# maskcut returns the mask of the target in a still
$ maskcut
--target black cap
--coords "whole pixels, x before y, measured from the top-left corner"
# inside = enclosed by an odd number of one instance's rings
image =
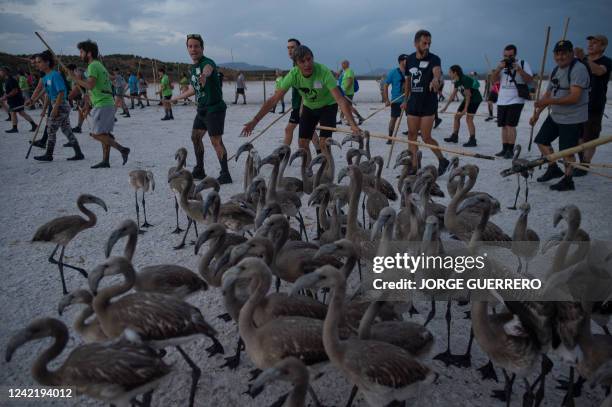
[[[398,57],[398,62],[401,62],[402,60],[406,60],[408,59],[408,55],[406,54],[400,54]]]
[[[569,52],[573,51],[573,44],[568,40],[559,40],[555,45],[553,52],[569,51]]]

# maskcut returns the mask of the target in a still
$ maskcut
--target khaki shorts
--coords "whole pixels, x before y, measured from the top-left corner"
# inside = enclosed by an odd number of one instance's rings
[[[92,133],[95,134],[104,134],[111,133],[114,127],[115,111],[115,106],[104,106],[106,107],[94,108],[92,109],[91,114],[93,120]]]

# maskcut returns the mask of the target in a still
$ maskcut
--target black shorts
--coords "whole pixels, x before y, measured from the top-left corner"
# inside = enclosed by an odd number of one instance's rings
[[[468,104],[467,112],[470,114],[475,114],[477,111],[480,104],[480,102],[476,103],[470,102],[469,106]],[[458,107],[457,112],[461,112],[464,110],[465,104],[465,98],[460,104]]]
[[[503,127],[507,126],[512,127],[516,127],[520,119],[521,112],[523,108],[524,104],[520,104],[500,105],[497,106],[497,121],[498,127]]]
[[[172,96],[170,95],[166,96],[162,96],[162,99],[165,100],[170,100]]]
[[[243,88],[237,88],[236,90],[236,94],[243,94],[244,96],[245,92],[245,89]]]
[[[437,112],[438,102],[436,93],[430,93],[425,95],[419,94],[420,95],[410,94],[407,107],[407,115],[420,117],[433,116]]]
[[[300,122],[300,109],[299,107],[297,108],[293,108],[290,114],[290,117],[288,122],[294,124],[299,124]]]
[[[498,97],[498,93],[496,92],[490,92],[488,96],[487,101],[494,102],[492,103],[497,103]]]
[[[301,116],[300,114],[299,127],[299,139],[312,139],[313,134],[318,124],[323,126],[336,127],[336,117],[338,109],[338,105],[336,103],[317,109],[311,109],[305,106],[303,108]],[[332,131],[326,130],[320,130],[320,137],[325,138],[332,136]]]
[[[138,97],[138,92],[130,92],[130,96],[136,97],[137,95]]]
[[[193,123],[193,130],[203,130],[208,131],[210,136],[218,136],[223,135],[224,131],[224,127],[225,115],[226,111],[224,110],[212,112],[207,112],[206,108],[200,108],[198,107],[196,116]]]
[[[396,118],[400,117],[401,113],[401,103],[392,103],[391,106],[391,116],[392,118]]]
[[[582,138],[584,142],[590,141],[599,138],[602,128],[603,111],[601,112],[589,112],[589,116],[588,121],[584,123],[582,135]]]
[[[542,125],[535,139],[535,143],[547,146],[550,146],[553,141],[559,138],[559,149],[562,150],[573,147],[578,146],[579,139],[582,135],[583,123],[571,124],[559,124],[555,122],[550,115],[549,115]]]
[[[145,95],[145,96],[147,95],[147,91],[145,90],[141,90],[140,92],[139,90],[139,95]]]

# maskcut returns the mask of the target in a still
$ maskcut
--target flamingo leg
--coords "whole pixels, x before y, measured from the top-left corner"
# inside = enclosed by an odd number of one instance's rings
[[[149,227],[154,225],[148,223],[147,218],[146,210],[145,193],[143,189],[142,194],[142,203],[144,215],[144,222],[142,226],[143,227]]]
[[[197,384],[201,375],[201,370],[191,359],[184,351],[180,346],[176,346],[176,348],[187,363],[191,367],[192,371],[192,385],[190,390],[189,401],[189,406],[192,407],[194,404],[195,395],[197,390]]]
[[[175,201],[176,223],[176,228],[170,233],[177,234],[183,231],[180,227],[179,224],[179,205],[175,195],[174,199]]]
[[[58,267],[60,274],[62,286],[63,294],[64,295],[68,294],[65,281],[63,266],[64,266],[62,261],[63,261],[64,250],[64,246],[62,246],[58,263]]]
[[[436,310],[436,304],[435,300],[432,300],[431,303],[431,308],[426,320],[424,324],[424,326],[428,326],[426,325],[434,318]]]
[[[354,385],[351,390],[351,392],[349,398],[347,402],[346,407],[351,407],[354,399],[357,393],[358,389],[359,388],[355,385]]]
[[[232,370],[235,370],[238,366],[240,362],[240,358],[241,352],[244,348],[244,343],[241,337],[238,338],[238,339],[236,351],[234,355],[229,357],[225,358],[226,362],[222,365],[221,364],[220,368],[227,367]]]
[[[145,231],[141,229],[140,224],[138,199],[137,198],[137,190],[135,190],[135,204],[137,217],[138,233],[139,234],[144,234],[145,232]]]
[[[190,228],[193,222],[190,217],[189,219],[188,217],[188,224],[182,239],[181,243],[177,246],[174,247],[174,250],[179,250],[185,247],[185,241]]]

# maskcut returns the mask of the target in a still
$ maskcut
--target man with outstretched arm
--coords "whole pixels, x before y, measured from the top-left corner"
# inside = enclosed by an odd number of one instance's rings
[[[438,56],[430,52],[431,40],[431,32],[424,30],[418,30],[414,38],[414,45],[416,51],[408,56],[406,67],[405,93],[408,100],[403,102],[402,108],[406,109],[408,125],[408,140],[417,141],[419,129],[424,143],[439,146],[431,135],[438,104],[437,93],[442,84],[441,60]],[[448,168],[449,162],[438,149],[431,149],[438,159],[438,172],[441,176]],[[417,145],[410,144],[409,149],[415,158],[418,149]],[[418,160],[413,160],[413,171],[417,170]]]
[[[351,111],[351,107],[338,88],[332,72],[324,65],[314,62],[314,57],[312,51],[304,45],[300,45],[293,53],[293,58],[296,65],[290,71],[283,79],[273,96],[266,101],[252,120],[246,123],[241,133],[244,136],[249,136],[258,123],[285,94],[290,88],[297,88],[303,100],[303,109],[300,116],[299,129],[299,147],[306,149],[308,162],[310,158],[309,144],[317,125],[334,127],[337,111],[339,106],[347,119],[354,133],[359,134],[361,131],[357,125]],[[325,152],[327,138],[332,137],[332,131],[326,130],[320,130],[320,148]]]
[[[196,96],[197,112],[194,122],[191,136],[196,158],[196,165],[192,172],[194,179],[202,179],[206,177],[204,166],[204,151],[203,138],[207,131],[220,164],[221,170],[218,179],[220,184],[233,183],[227,164],[227,152],[222,139],[224,131],[225,114],[227,106],[223,100],[220,80],[216,63],[204,55],[204,43],[202,37],[198,34],[189,34],[186,43],[187,50],[193,62],[190,78],[190,88],[179,95],[171,98],[169,102],[179,101],[194,95]]]

